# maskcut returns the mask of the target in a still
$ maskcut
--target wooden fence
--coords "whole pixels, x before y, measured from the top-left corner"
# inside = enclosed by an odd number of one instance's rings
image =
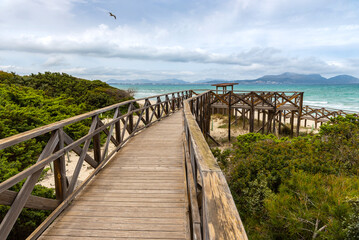
[[[302,115],[301,116],[301,120],[304,120],[304,126],[307,126],[307,120],[315,121],[314,122],[314,127],[317,128],[319,123],[321,124],[329,121],[330,119],[331,118],[339,116],[345,116],[349,114],[354,114],[358,115],[358,112],[351,111],[347,110],[343,110],[331,108],[327,108],[316,106],[309,106],[307,105],[303,107]]]
[[[186,158],[187,178],[190,199],[193,239],[236,239],[238,240],[247,239],[246,234],[227,183],[224,176],[215,159],[204,137],[209,128],[210,114],[211,92],[207,91],[192,98],[184,102],[184,114],[185,134],[186,138],[185,145]]]
[[[48,136],[49,140],[38,158],[36,163],[1,183],[0,184],[0,204],[11,206],[1,223],[0,228],[0,239],[6,239],[23,208],[26,207],[37,209],[54,210],[51,214],[29,237],[29,239],[36,239],[49,225],[69,204],[92,178],[97,174],[113,155],[132,137],[140,131],[183,107],[183,101],[192,95],[191,91],[181,91],[147,98],[132,100],[120,103],[80,115],[38,128],[0,140],[0,150],[10,147],[28,140],[41,136]],[[33,196],[31,194],[45,166],[53,162],[54,164],[54,177],[56,196],[57,200]],[[74,141],[64,130],[65,127],[82,121],[89,122],[89,130],[87,134]],[[71,151],[75,152],[79,156],[76,167],[71,178],[66,176],[65,165],[65,155]],[[79,173],[85,160],[94,170],[77,188]],[[10,188],[26,178],[26,180],[19,192],[9,190]],[[106,123],[99,117],[103,114],[113,114],[111,120]],[[87,152],[92,141],[93,145],[94,157],[89,156]],[[101,146],[100,133],[106,134],[106,142]],[[120,110],[123,106],[127,108],[127,112],[123,115]],[[110,152],[109,149],[110,142],[116,147]],[[140,106],[137,101],[143,101],[144,105]]]

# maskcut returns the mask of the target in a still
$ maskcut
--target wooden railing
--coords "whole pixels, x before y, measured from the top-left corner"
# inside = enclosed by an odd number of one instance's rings
[[[211,92],[207,91],[192,98],[184,102],[185,147],[186,157],[187,179],[190,199],[193,239],[234,239],[238,240],[247,239],[246,234],[235,204],[225,178],[214,157],[205,139],[204,135],[208,130],[210,118],[206,116],[210,115]]]
[[[7,205],[11,206],[0,225],[0,239],[6,239],[21,212],[24,207],[39,209],[54,210],[46,220],[30,235],[29,239],[36,239],[49,225],[69,204],[84,187],[104,166],[113,155],[132,137],[140,131],[183,107],[183,101],[192,95],[191,91],[183,91],[146,98],[130,100],[67,119],[0,140],[0,150],[4,149],[40,136],[48,136],[49,140],[38,158],[36,163],[1,183],[0,184],[0,205]],[[56,196],[56,200],[30,195],[45,166],[54,162],[54,176]],[[64,127],[81,122],[89,122],[89,130],[87,134],[74,141],[64,130]],[[65,155],[71,151],[75,152],[79,157],[71,179],[66,174]],[[79,173],[85,160],[94,170],[77,188]],[[26,179],[19,192],[9,190],[12,186]],[[105,122],[101,119],[101,115],[108,115],[113,114],[109,121]],[[106,142],[101,146],[100,133],[106,134]],[[91,141],[93,145],[93,158],[88,153]],[[127,112],[123,115],[119,109],[127,106]],[[110,152],[109,148],[110,144],[114,145],[114,149]],[[143,106],[138,105],[138,101],[143,101]]]
[[[318,123],[324,123],[330,120],[330,118],[336,117],[339,116],[345,116],[349,114],[354,114],[358,115],[359,113],[357,112],[346,110],[342,110],[338,109],[321,107],[317,106],[309,106],[307,105],[303,107],[302,115],[301,116],[301,120],[304,120],[304,126],[307,126],[307,120],[311,120],[314,121],[315,127],[316,128],[318,127]]]

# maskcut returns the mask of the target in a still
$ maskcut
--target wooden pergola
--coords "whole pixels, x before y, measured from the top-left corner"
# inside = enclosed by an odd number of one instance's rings
[[[219,84],[213,84],[210,86],[215,86],[216,88],[216,93],[218,94],[219,87],[220,88],[222,88],[222,92],[224,95],[227,91],[227,87],[231,87],[231,90],[229,90],[233,92],[233,87],[234,85],[238,85],[238,83],[221,83]]]

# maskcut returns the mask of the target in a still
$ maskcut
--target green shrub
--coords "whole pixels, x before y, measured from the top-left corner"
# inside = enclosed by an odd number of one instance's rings
[[[327,239],[355,239],[359,234],[358,208],[355,207],[345,199],[359,197],[359,117],[351,115],[336,118],[321,127],[319,134],[303,136],[292,138],[278,138],[273,135],[266,135],[251,133],[239,136],[230,150],[223,151],[217,150],[213,151],[226,177],[234,199],[250,239],[310,239],[314,238]]]

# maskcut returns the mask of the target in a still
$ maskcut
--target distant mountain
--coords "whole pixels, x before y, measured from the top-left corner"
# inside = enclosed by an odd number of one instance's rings
[[[183,80],[177,79],[150,80],[146,79],[126,80],[120,80],[112,79],[107,81],[108,84],[115,84],[138,85],[175,85],[198,84],[215,84],[229,82],[233,82],[241,84],[352,84],[359,83],[359,79],[349,75],[339,75],[328,79],[324,77],[319,74],[300,74],[287,72],[279,75],[266,75],[262,77],[252,80],[234,80],[212,79],[208,79],[200,80],[193,82],[188,82]]]
[[[279,75],[268,75],[258,78],[254,80],[240,80],[234,81],[240,84],[346,84],[359,83],[359,79],[348,75],[341,75],[327,79],[327,78],[323,77],[319,74],[303,74],[291,73],[287,72]]]
[[[359,83],[359,79],[349,75],[339,75],[328,79],[327,81],[328,83],[337,84],[346,84]]]
[[[228,82],[232,82],[234,81],[219,79],[214,79],[208,78],[206,79],[193,82],[193,84],[212,84],[223,83]]]
[[[177,79],[163,79],[165,80],[159,80],[154,82],[157,84],[164,84],[168,85],[166,84],[180,85],[185,84],[189,84],[189,82],[183,80]]]

